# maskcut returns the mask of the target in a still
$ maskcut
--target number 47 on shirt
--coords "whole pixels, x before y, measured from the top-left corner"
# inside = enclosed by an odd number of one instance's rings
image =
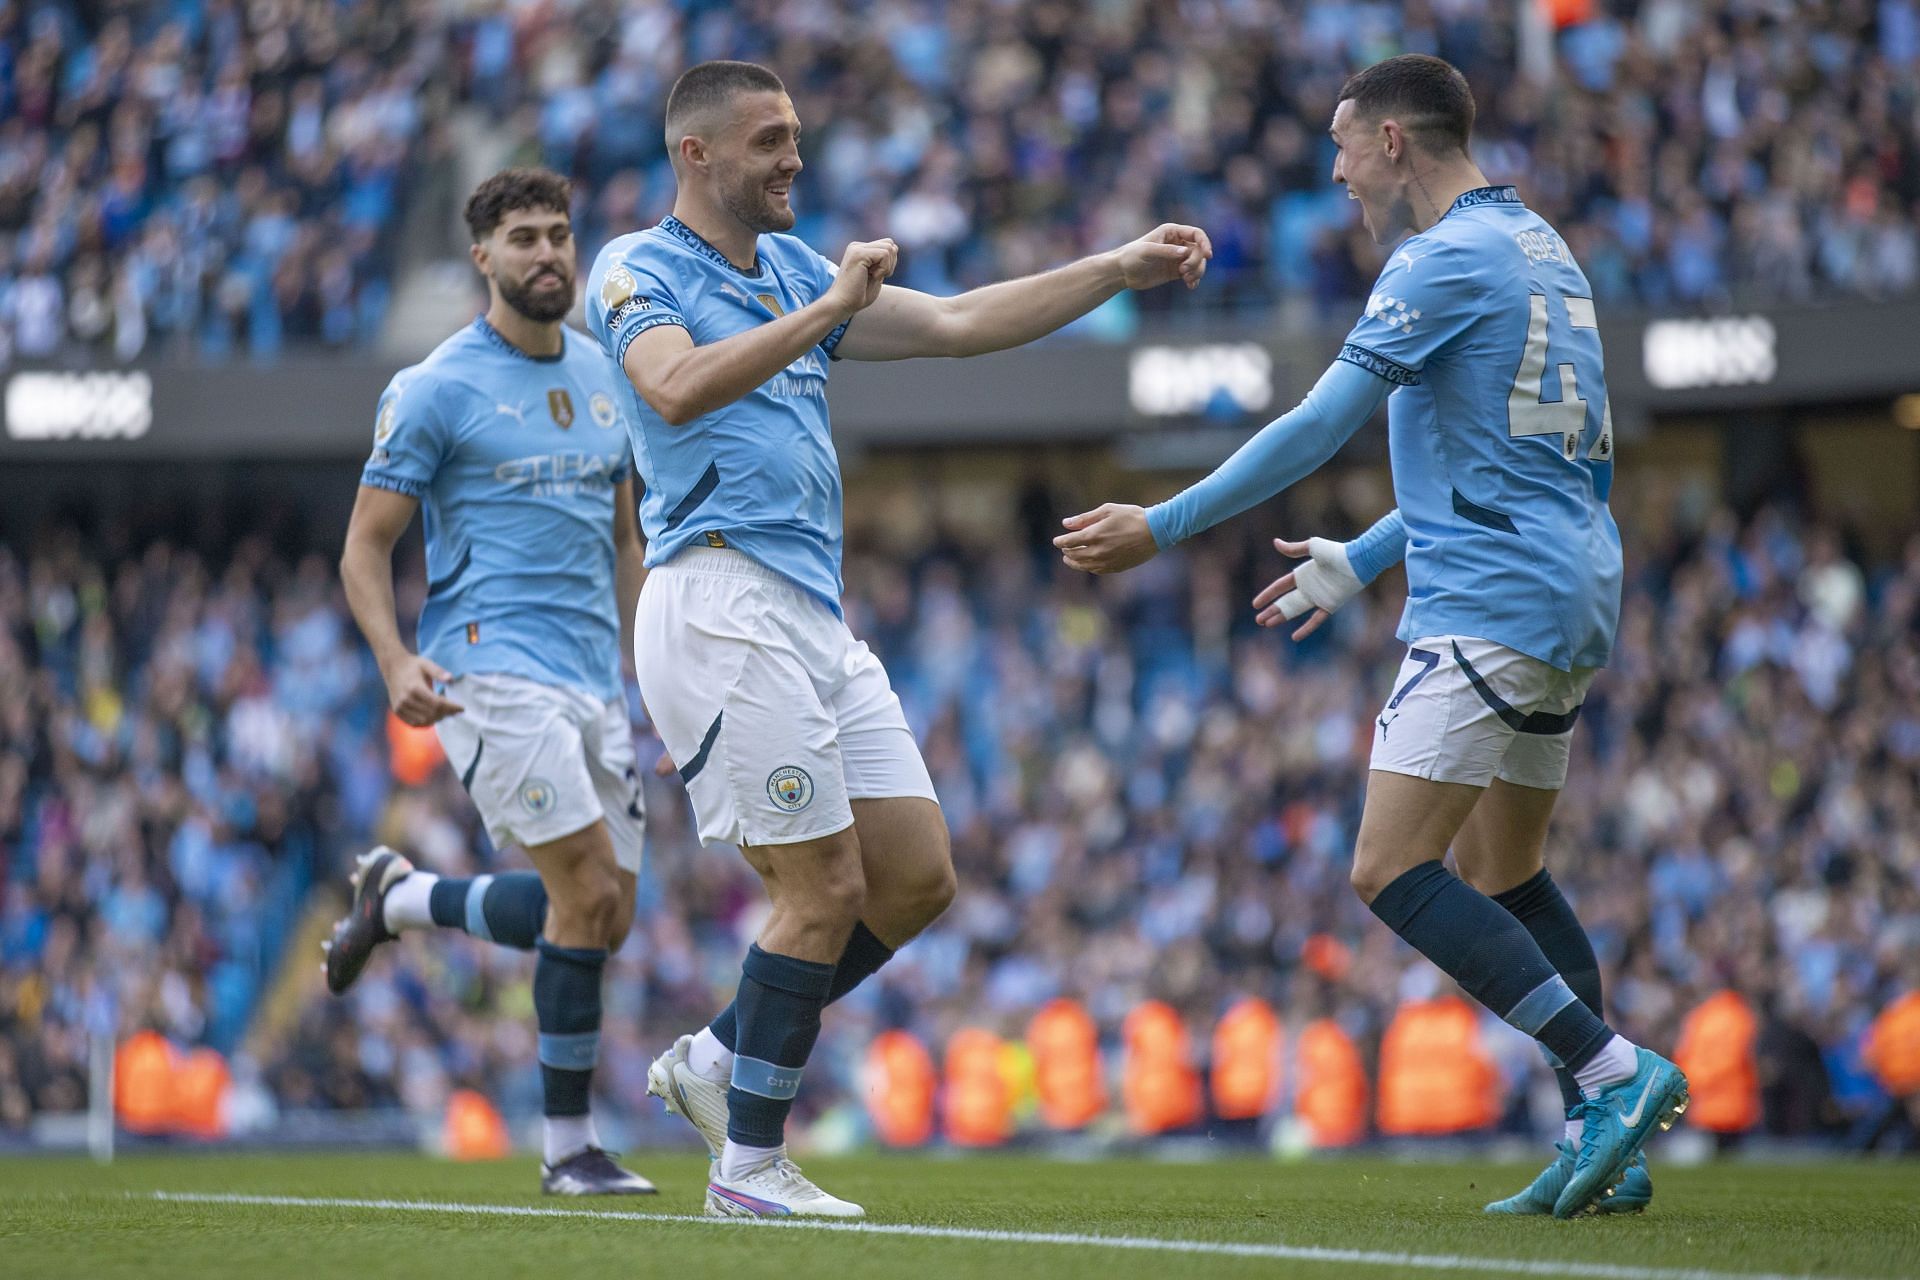
[[[1571,296],[1551,299],[1545,294],[1532,294],[1525,348],[1508,399],[1509,429],[1512,438],[1552,435],[1561,437],[1563,458],[1575,462],[1586,421],[1587,401],[1579,396],[1577,368],[1573,362],[1558,362],[1560,397],[1554,401],[1545,400],[1545,374],[1550,357],[1549,344],[1550,303],[1556,301],[1564,308],[1570,330],[1578,341],[1582,331],[1593,331],[1591,342],[1581,342],[1577,356],[1588,357],[1603,384],[1600,347],[1593,301],[1589,298]],[[1611,462],[1613,455],[1613,429],[1610,402],[1603,400],[1601,431],[1586,455],[1588,461]]]

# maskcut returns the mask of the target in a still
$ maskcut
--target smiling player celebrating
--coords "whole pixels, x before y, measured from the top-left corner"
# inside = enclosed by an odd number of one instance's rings
[[[1541,861],[1548,821],[1567,775],[1569,740],[1587,688],[1611,650],[1620,603],[1621,545],[1608,505],[1614,446],[1591,289],[1558,233],[1521,204],[1513,188],[1490,186],[1468,154],[1475,105],[1463,76],[1441,59],[1403,54],[1351,77],[1333,117],[1334,181],[1345,185],[1377,243],[1400,241],[1340,354],[1303,403],[1264,429],[1209,477],[1152,510],[1112,504],[1069,519],[1057,543],[1070,567],[1119,572],[1283,490],[1319,467],[1387,401],[1397,510],[1351,545],[1310,543],[1308,562],[1260,595],[1263,625],[1338,604],[1404,554],[1410,595],[1399,633],[1412,647],[1378,725],[1352,880],[1375,914],[1496,1014],[1533,1037],[1570,1080],[1570,1141],[1529,1189],[1489,1210],[1570,1216],[1596,1208],[1635,1167],[1643,1142],[1687,1106],[1686,1079],[1670,1061],[1629,1043],[1602,1020],[1598,969],[1589,940]],[[1443,866],[1451,847],[1465,880]]]
[[[1129,244],[1041,275],[941,299],[885,284],[898,255],[890,239],[850,245],[837,268],[790,235],[800,125],[779,78],[756,64],[714,61],[687,70],[668,97],[665,137],[679,187],[672,217],[604,248],[589,276],[589,326],[633,386],[634,453],[646,489],[641,511],[651,569],[636,618],[636,662],[648,711],[686,783],[703,840],[738,844],[769,890],[773,913],[744,961],[736,1001],[698,1035],[682,1037],[652,1065],[649,1088],[699,1129],[715,1157],[706,1206],[714,1216],[862,1216],[863,1209],[814,1187],[785,1156],[784,1126],[826,1006],[873,973],[945,908],[956,890],[946,828],[925,766],[880,662],[841,618],[841,480],[825,400],[828,360],[972,355],[1030,343],[1126,290],[1200,281],[1211,246],[1197,228],[1166,225]]]

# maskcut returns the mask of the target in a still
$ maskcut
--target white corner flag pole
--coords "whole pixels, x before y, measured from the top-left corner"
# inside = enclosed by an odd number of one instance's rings
[[[115,1138],[113,1101],[115,1045],[111,1033],[96,1026],[90,1036],[90,1080],[87,1128],[87,1146],[92,1158],[100,1164],[112,1163]]]

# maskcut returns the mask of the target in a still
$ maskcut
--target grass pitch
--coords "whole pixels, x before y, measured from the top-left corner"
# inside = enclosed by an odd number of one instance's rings
[[[0,1274],[7,1277],[384,1278],[519,1276],[559,1279],[773,1275],[778,1280],[1044,1276],[1047,1280],[1188,1277],[1414,1277],[1439,1274],[1581,1276],[1604,1280],[1698,1280],[1726,1276],[1898,1277],[1920,1274],[1920,1162],[1655,1167],[1655,1204],[1646,1216],[1574,1220],[1484,1218],[1481,1204],[1523,1186],[1533,1167],[1337,1159],[1293,1165],[1241,1158],[1190,1165],[1119,1159],[1077,1164],[1014,1156],[886,1156],[808,1161],[808,1170],[833,1192],[867,1204],[871,1225],[847,1230],[684,1220],[701,1212],[705,1161],[678,1153],[629,1161],[661,1184],[662,1195],[611,1202],[541,1198],[533,1159],[463,1165],[395,1154],[274,1157],[197,1153],[128,1156],[105,1168],[65,1157],[0,1161]]]

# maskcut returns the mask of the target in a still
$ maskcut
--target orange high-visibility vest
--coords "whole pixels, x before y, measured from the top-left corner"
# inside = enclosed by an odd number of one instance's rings
[[[990,1146],[1002,1144],[1012,1133],[1012,1098],[1002,1067],[1002,1041],[992,1033],[976,1028],[962,1028],[948,1044],[945,1057],[945,1086],[943,1094],[944,1130],[949,1141],[961,1146]]]
[[[1212,1042],[1211,1086],[1214,1114],[1229,1120],[1256,1119],[1268,1113],[1278,1093],[1283,1032],[1274,1010],[1263,1000],[1249,997],[1236,1002],[1217,1023]]]
[[[1594,15],[1594,0],[1536,0],[1556,31],[1590,22]]]
[[[1316,933],[1308,938],[1302,948],[1301,959],[1307,969],[1321,978],[1336,982],[1344,978],[1352,964],[1351,950],[1335,936],[1325,933]]]
[[[1450,996],[1402,1005],[1383,1037],[1380,1056],[1378,1124],[1383,1133],[1399,1135],[1459,1133],[1491,1125],[1499,1118],[1500,1100],[1497,1074],[1479,1039],[1478,1018],[1473,1007],[1459,997]]]
[[[1056,998],[1040,1008],[1028,1025],[1026,1039],[1033,1056],[1042,1119],[1050,1128],[1073,1131],[1086,1125],[1104,1110],[1107,1100],[1100,1064],[1097,1026],[1082,1005],[1070,999]]]
[[[217,1138],[225,1135],[227,1126],[227,1100],[231,1085],[230,1073],[223,1057],[212,1048],[200,1048],[191,1053],[175,1068],[174,1079],[172,1127],[178,1132],[200,1138]]]
[[[1122,1029],[1125,1052],[1123,1075],[1123,1099],[1130,1127],[1137,1133],[1154,1134],[1195,1124],[1203,1114],[1203,1099],[1199,1075],[1192,1065],[1191,1040],[1178,1012],[1161,1001],[1147,1001],[1128,1014]]]
[[[454,1160],[471,1161],[503,1158],[510,1152],[510,1142],[506,1125],[498,1112],[484,1096],[470,1089],[454,1090],[449,1098],[445,1118],[445,1143],[447,1155]]]
[[[1319,1018],[1300,1030],[1296,1055],[1296,1084],[1294,1113],[1306,1126],[1316,1147],[1348,1146],[1365,1135],[1370,1090],[1359,1050],[1345,1031],[1332,1018]]]
[[[396,780],[407,786],[419,786],[426,782],[433,772],[445,759],[444,749],[434,728],[410,726],[390,712],[387,720],[390,771]]]
[[[1903,1098],[1920,1091],[1920,990],[1901,996],[1881,1012],[1869,1029],[1863,1049],[1863,1057],[1885,1090],[1896,1098]]]
[[[169,1132],[174,1123],[174,1095],[177,1055],[170,1043],[159,1033],[150,1030],[136,1033],[120,1045],[115,1056],[114,1105],[120,1123],[131,1132],[146,1134]]]
[[[1760,1094],[1755,1047],[1759,1030],[1757,1017],[1745,999],[1732,990],[1721,990],[1693,1010],[1683,1022],[1674,1059],[1688,1078],[1691,1103],[1687,1119],[1693,1126],[1719,1133],[1741,1133],[1757,1125],[1760,1117]]]
[[[937,1075],[929,1051],[914,1035],[902,1030],[890,1030],[875,1038],[866,1054],[866,1101],[868,1113],[882,1142],[898,1148],[922,1145],[932,1137],[934,1102],[937,1091]]]

